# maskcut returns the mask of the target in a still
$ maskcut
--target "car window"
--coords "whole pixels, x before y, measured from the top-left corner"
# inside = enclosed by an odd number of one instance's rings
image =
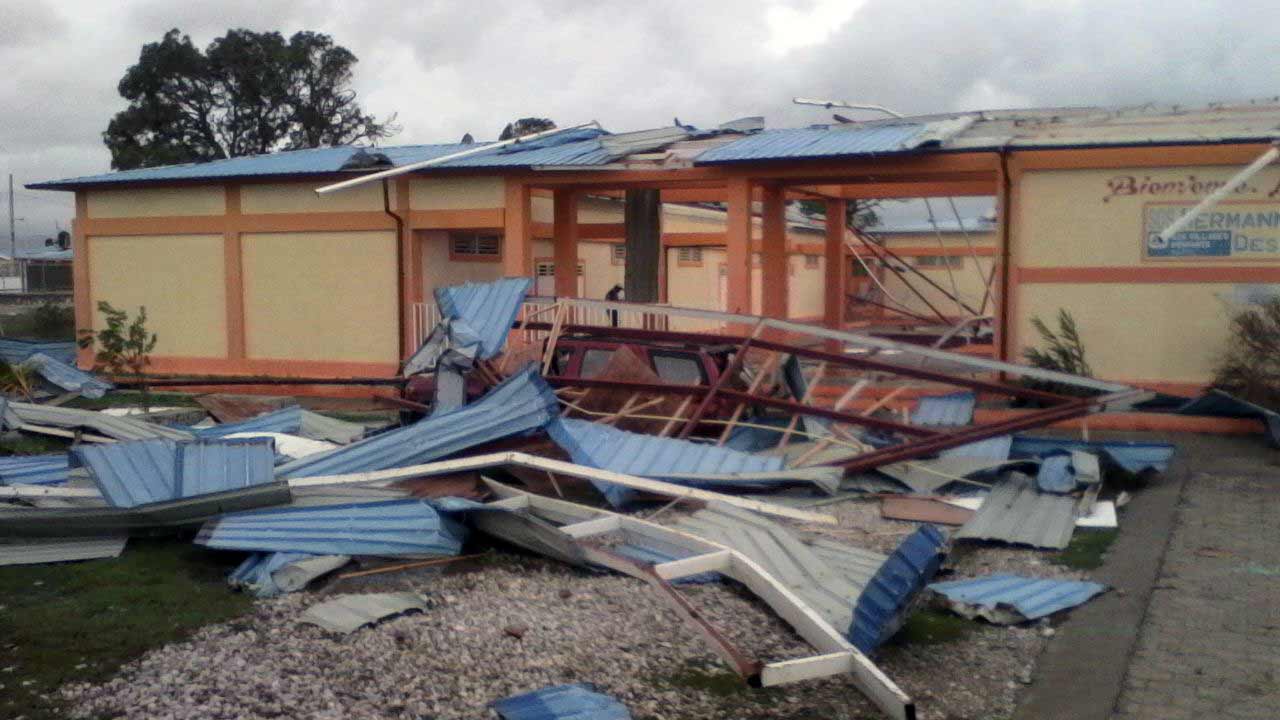
[[[573,348],[558,347],[555,351],[552,366],[553,374],[560,375],[565,374],[568,370],[574,352]]]
[[[615,351],[611,349],[587,349],[583,355],[579,376],[583,378],[591,378],[600,374],[609,361]]]
[[[696,354],[688,353],[651,352],[654,368],[661,379],[671,383],[685,385],[698,385],[705,384],[706,380],[701,362]]]

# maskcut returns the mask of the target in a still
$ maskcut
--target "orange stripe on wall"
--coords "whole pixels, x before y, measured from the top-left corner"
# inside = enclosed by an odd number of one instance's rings
[[[1082,284],[1099,283],[1280,283],[1280,267],[1054,267],[1016,268],[1015,276],[1018,283],[1078,283]]]

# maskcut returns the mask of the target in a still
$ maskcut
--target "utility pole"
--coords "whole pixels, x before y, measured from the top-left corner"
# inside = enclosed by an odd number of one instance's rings
[[[13,176],[11,172],[8,177],[8,200],[9,222],[11,245],[11,264],[14,269],[16,275],[20,275],[16,253],[16,239],[15,218],[14,201]]]

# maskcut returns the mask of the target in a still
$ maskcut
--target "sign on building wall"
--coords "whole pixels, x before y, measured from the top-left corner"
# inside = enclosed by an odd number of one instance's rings
[[[1280,204],[1229,200],[1202,212],[1181,231],[1166,240],[1160,239],[1160,233],[1194,206],[1195,202],[1147,202],[1143,208],[1143,259],[1189,259],[1280,260]]]

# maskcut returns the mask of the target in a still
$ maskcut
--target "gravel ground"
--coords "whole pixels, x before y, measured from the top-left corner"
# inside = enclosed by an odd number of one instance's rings
[[[485,705],[508,695],[566,682],[590,682],[624,702],[637,719],[690,718],[871,718],[880,716],[846,676],[769,689],[746,689],[655,594],[635,579],[581,571],[537,557],[500,551],[475,566],[448,573],[427,569],[370,577],[258,603],[252,617],[203,629],[189,641],[153,651],[103,685],[69,685],[61,690],[76,716],[100,718],[496,718]],[[915,700],[922,720],[982,719],[1010,714],[1020,685],[1028,681],[1048,631],[1041,627],[1007,628],[963,621],[966,632],[946,642],[889,643],[875,660]],[[811,650],[759,601],[734,584],[681,585],[693,605],[748,653],[769,661],[811,654]],[[303,609],[339,593],[415,590],[428,598],[431,608],[341,637],[296,621]],[[849,501],[824,508],[841,518],[841,528],[825,532],[834,538],[888,552],[915,524],[881,519],[873,502]],[[1080,575],[1040,561],[1038,552],[982,546],[955,553],[956,578],[996,571],[1075,577]]]

